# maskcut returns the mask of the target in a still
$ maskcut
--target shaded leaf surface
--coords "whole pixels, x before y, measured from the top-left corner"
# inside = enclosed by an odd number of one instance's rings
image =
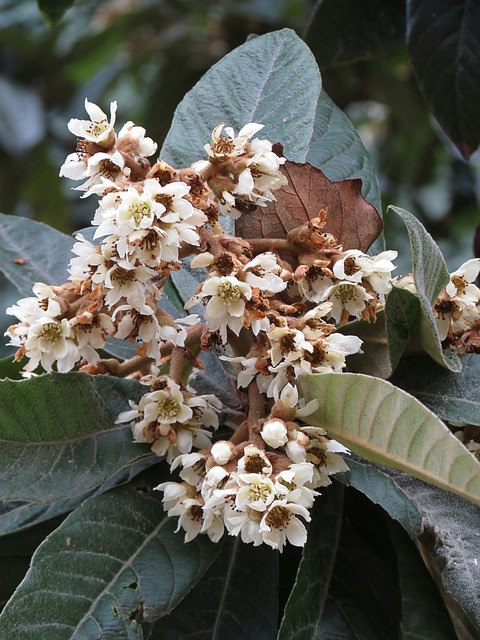
[[[354,459],[349,456],[346,460],[349,468],[348,472],[334,475],[337,480],[363,493],[370,501],[381,506],[390,516],[401,524],[412,538],[421,534],[423,529],[421,513],[415,502],[408,497],[390,476],[377,467],[360,459]]]
[[[358,374],[329,374],[306,375],[299,377],[299,385],[307,400],[318,399],[320,404],[319,410],[309,416],[309,423],[325,428],[331,436],[342,442],[356,453],[372,461],[404,470],[419,478],[464,496],[480,505],[480,463],[433,413],[411,396],[384,380]]]
[[[22,295],[27,297],[32,295],[32,286],[38,281],[59,285],[67,281],[68,274],[67,269],[71,255],[71,250],[74,241],[71,237],[61,233],[46,225],[25,218],[0,214],[0,269],[5,275],[17,288]]]
[[[74,4],[75,0],[36,0],[39,8],[48,20],[50,22],[54,24],[59,21],[67,9],[71,7]]]
[[[480,100],[480,79],[478,63],[480,56],[480,7],[477,2],[469,0],[407,0],[407,43],[412,66],[423,94],[431,110],[443,128],[458,148],[467,160],[480,144],[480,112],[477,107]]]
[[[425,533],[420,539],[432,558],[433,562],[446,590],[456,601],[468,617],[478,633],[480,629],[480,569],[478,562],[480,519],[480,508],[468,501],[432,486],[416,480],[407,474],[391,469],[386,469],[385,472],[392,477],[406,495],[417,504],[424,517]]]
[[[148,636],[148,640],[221,640],[225,638],[232,640],[274,640],[276,636],[278,609],[277,591],[278,585],[278,554],[264,544],[258,547],[245,544],[238,538],[226,537],[222,550],[202,580],[169,616],[161,619],[156,623]]]
[[[4,381],[0,383],[0,394],[3,416],[0,426],[2,445],[1,449],[0,480],[3,501],[24,501],[28,504],[44,507],[56,501],[83,498],[125,481],[146,467],[159,460],[146,446],[133,443],[130,424],[115,425],[115,421],[120,411],[128,408],[128,399],[138,400],[143,391],[141,385],[131,380],[121,380],[106,376],[91,376],[81,373],[45,375],[25,381]]]
[[[345,249],[360,249],[364,252],[381,233],[383,226],[380,216],[374,207],[364,199],[361,193],[361,180],[344,180],[336,183],[328,179],[322,171],[308,163],[302,164],[287,161],[283,167],[283,171],[288,179],[288,184],[276,192],[276,200],[264,207],[260,207],[251,213],[243,214],[236,224],[237,234],[245,238],[261,237],[270,238],[285,238],[289,231],[317,217],[321,209],[329,209],[324,231],[334,235]]]
[[[353,61],[380,53],[403,41],[405,36],[405,0],[363,0],[360,4],[354,0],[319,0],[314,7],[306,36],[306,41],[313,51],[320,67]]]
[[[388,378],[392,372],[385,323],[385,313],[381,310],[377,315],[377,321],[373,323],[363,320],[356,320],[340,327],[337,332],[347,335],[354,335],[359,337],[362,341],[362,352],[359,354],[353,354],[348,357],[348,369],[353,372],[378,377],[384,379]]]
[[[416,295],[405,289],[397,288],[395,285],[387,297],[385,307],[385,324],[388,343],[389,358],[392,370],[395,370],[409,342],[414,338],[419,326],[421,315],[421,310],[419,298]]]
[[[279,141],[283,144],[286,156],[297,161],[304,161],[312,133],[315,110],[320,89],[320,76],[313,54],[291,29],[283,30],[252,38],[226,56],[209,70],[181,102],[175,113],[171,128],[166,138],[160,154],[163,159],[176,166],[188,166],[195,161],[205,157],[204,145],[210,141],[213,128],[222,121],[237,131],[250,121],[265,124],[260,136],[275,142]]]
[[[451,371],[460,371],[461,367],[458,357],[452,352],[442,350],[441,344],[432,307],[441,290],[449,283],[449,274],[445,260],[440,250],[430,235],[416,218],[406,210],[392,206],[388,207],[401,217],[406,226],[411,246],[413,274],[421,307],[420,328],[420,338],[422,346],[434,360]]]
[[[57,500],[49,504],[34,503],[23,501],[5,502],[1,504],[0,513],[0,536],[16,533],[22,531],[40,523],[50,520],[60,514],[66,513],[77,507],[83,500],[84,496],[78,496],[74,498],[63,500]]]
[[[308,537],[297,573],[296,580],[285,608],[283,618],[277,640],[299,640],[315,638],[319,628],[325,602],[327,598],[338,546],[343,514],[343,488],[336,482],[322,491],[322,496],[317,498],[311,512],[312,520],[308,529]]]
[[[413,395],[441,418],[453,422],[464,422],[468,424],[480,425],[480,354],[467,354],[459,357],[462,364],[462,371],[458,373],[449,372],[428,358],[420,356],[414,356],[403,359],[391,380],[392,383]]]
[[[390,640],[398,637],[400,614],[400,599],[398,589],[395,556],[382,511],[357,492],[350,489],[345,492],[343,523],[330,588],[329,595],[315,640],[329,640],[336,638],[343,640]]]
[[[402,608],[401,622],[402,640],[453,640],[458,639],[452,623],[438,590],[413,543],[405,532],[399,527],[389,522],[389,529],[397,556],[399,580]]]
[[[0,617],[0,635],[18,640],[74,640],[100,637],[106,640],[142,639],[141,620],[153,621],[169,613],[201,577],[219,551],[219,545],[212,544],[204,535],[185,546],[182,535],[174,534],[175,522],[163,513],[160,494],[154,493],[142,486],[133,485],[117,489],[89,500],[67,517],[62,524],[37,550],[28,574]]]
[[[338,181],[351,178],[360,178],[362,182],[362,195],[381,213],[381,198],[374,166],[359,134],[345,114],[331,99],[323,88],[318,99],[313,132],[306,161],[321,169],[330,180]]]

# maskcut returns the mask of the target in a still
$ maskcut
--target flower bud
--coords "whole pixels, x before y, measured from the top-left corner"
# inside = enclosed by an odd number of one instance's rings
[[[236,454],[235,446],[227,441],[218,441],[213,445],[211,450],[211,454],[216,464],[220,465],[224,465],[228,463]]]
[[[261,436],[266,443],[268,445],[273,448],[277,448],[285,445],[288,440],[287,428],[284,422],[278,419],[274,419],[268,420],[263,424],[261,431]]]

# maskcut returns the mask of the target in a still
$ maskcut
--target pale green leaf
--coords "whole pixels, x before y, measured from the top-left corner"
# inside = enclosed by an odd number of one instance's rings
[[[416,477],[458,494],[480,505],[480,463],[433,413],[414,398],[386,381],[360,374],[338,373],[317,374],[299,377],[299,383],[306,400],[319,399],[320,408],[308,418],[310,423],[325,428],[331,436],[337,439],[356,453],[374,462],[405,470]]]

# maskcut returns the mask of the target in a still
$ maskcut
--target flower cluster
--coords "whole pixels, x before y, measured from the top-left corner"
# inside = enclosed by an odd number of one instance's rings
[[[172,465],[172,469],[179,468],[182,482],[164,482],[156,488],[164,492],[164,503],[169,515],[179,517],[178,527],[185,530],[185,540],[189,541],[199,534],[206,534],[214,541],[218,541],[226,529],[230,536],[240,536],[243,542],[257,545],[264,543],[281,552],[287,541],[296,546],[304,546],[307,533],[304,523],[310,521],[309,510],[319,492],[314,490],[332,483],[329,476],[349,469],[338,452],[348,452],[340,444],[326,438],[324,429],[299,425],[293,418],[307,415],[318,406],[316,401],[300,408],[296,388],[287,385],[272,410],[271,415],[257,427],[265,447],[247,443],[236,445],[229,441],[218,441],[207,451],[177,456]]]
[[[210,445],[211,432],[201,426],[216,429],[218,425],[218,418],[214,409],[221,409],[221,404],[215,396],[198,396],[183,389],[168,376],[149,375],[140,381],[150,386],[151,391],[143,395],[138,405],[130,401],[131,410],[123,412],[118,416],[117,423],[136,421],[133,430],[135,441],[152,444],[152,449],[157,456],[165,456],[170,464],[177,455],[189,453],[193,446],[207,449]]]
[[[237,134],[222,123],[215,128],[205,150],[208,158],[176,170],[161,159],[149,162],[157,147],[142,128],[129,121],[116,133],[116,102],[110,104],[110,117],[87,99],[85,105],[90,120],[71,119],[67,127],[78,138],[76,152],[68,156],[59,174],[80,182],[81,197],[98,196],[91,237],[77,236],[69,269],[69,282],[56,287],[36,282],[31,296],[6,309],[19,320],[7,330],[18,361],[26,357],[25,376],[38,370],[67,372],[76,367],[85,372],[134,377],[149,389],[118,416],[117,424],[131,423],[134,441],[147,444],[179,474],[180,480],[160,484],[168,514],[178,517],[187,541],[202,533],[217,541],[225,532],[255,545],[263,543],[281,551],[287,542],[301,546],[305,543],[309,511],[321,488],[331,483],[330,476],[348,469],[342,456],[349,452],[322,429],[305,423],[318,406],[318,401],[304,402],[296,382],[304,375],[344,372],[350,355],[361,353],[362,341],[350,328],[360,321],[374,323],[394,285],[416,292],[414,278],[392,279],[396,251],[385,251],[373,257],[356,248],[343,248],[341,239],[325,232],[328,211],[290,231],[285,237],[246,239],[226,234],[219,221],[220,214],[242,217],[280,197],[287,180],[282,170],[285,160],[268,140],[254,137],[264,125],[249,122]],[[480,271],[480,260],[471,260],[455,271],[433,307],[442,341],[460,350],[478,350],[480,291],[473,283]],[[198,351],[221,351],[220,358],[238,366],[239,409],[227,424],[234,429],[230,439],[216,435],[223,406],[216,397],[193,392],[191,375],[202,366]],[[199,313],[173,318],[162,298],[172,273],[182,268],[182,259],[190,257],[190,268],[206,270],[195,291],[183,307]],[[97,350],[107,348],[107,337],[133,342],[136,355],[125,362],[101,358]]]
[[[287,183],[286,177],[279,171],[280,166],[285,163],[285,158],[279,157],[273,150],[269,140],[251,139],[265,125],[254,123],[250,123],[244,126],[236,137],[233,129],[221,123],[212,132],[212,144],[205,145],[209,160],[201,160],[193,164],[192,168],[199,173],[211,189],[214,197],[222,213],[229,214],[236,218],[253,206],[263,206],[274,199],[273,191],[278,190]]]

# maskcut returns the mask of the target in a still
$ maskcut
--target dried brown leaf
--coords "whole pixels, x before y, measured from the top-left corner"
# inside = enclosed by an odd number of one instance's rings
[[[361,194],[361,179],[351,179],[335,182],[329,180],[321,170],[308,163],[298,163],[287,161],[283,167],[283,171],[287,177],[288,184],[275,192],[276,200],[265,207],[259,207],[252,212],[245,212],[236,222],[236,234],[244,238],[286,238],[288,232],[318,216],[321,209],[328,209],[328,214],[324,231],[333,234],[345,249],[359,249],[365,252],[380,234],[383,228],[383,223],[375,207],[365,200]]]

